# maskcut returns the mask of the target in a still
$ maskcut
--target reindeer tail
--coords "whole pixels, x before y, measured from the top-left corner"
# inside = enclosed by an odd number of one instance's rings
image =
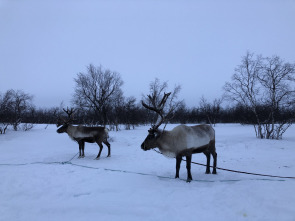
[[[109,131],[106,127],[104,129],[106,139],[107,138],[109,138]]]

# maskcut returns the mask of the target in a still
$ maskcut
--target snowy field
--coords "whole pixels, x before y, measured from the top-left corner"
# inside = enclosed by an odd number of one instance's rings
[[[205,174],[205,167],[192,164],[192,175],[194,180],[190,183],[185,183],[186,175],[185,162],[181,162],[180,179],[174,179],[175,173],[175,159],[168,158],[153,151],[141,151],[140,146],[147,134],[147,126],[139,127],[129,131],[110,132],[110,142],[112,146],[112,156],[106,159],[107,147],[102,150],[101,160],[94,160],[98,152],[98,146],[94,144],[86,144],[85,151],[86,157],[82,159],[77,159],[78,146],[65,134],[57,134],[55,125],[37,125],[33,130],[26,132],[18,132],[8,131],[6,135],[0,135],[0,171],[1,175],[0,188],[0,221],[28,220],[32,221],[37,220],[129,220],[227,220],[295,220],[295,180],[289,179],[260,177],[217,170],[217,175]],[[291,127],[286,133],[283,140],[260,140],[255,138],[254,131],[251,126],[243,126],[236,124],[222,124],[216,126],[216,147],[218,155],[218,167],[251,172],[295,177],[295,126]],[[202,154],[194,154],[192,161],[202,163],[206,163],[206,157]],[[167,130],[172,128],[176,125],[168,125]]]

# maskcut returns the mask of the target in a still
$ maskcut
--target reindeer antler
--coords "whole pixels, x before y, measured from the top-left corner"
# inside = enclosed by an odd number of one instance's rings
[[[57,127],[61,126],[59,125],[69,124],[72,120],[73,122],[73,115],[75,111],[74,108],[70,108],[70,110],[68,106],[67,109],[63,108],[63,110],[67,115],[67,119],[63,118],[65,117],[61,117],[59,116],[57,120]]]
[[[72,119],[72,115],[74,112],[75,111],[74,108],[69,109],[69,107],[67,107],[66,111],[63,107],[63,111],[67,114],[69,119]]]
[[[167,93],[164,93],[164,95],[160,103],[158,104],[156,104],[156,97],[154,96],[148,95],[148,96],[150,103],[154,106],[150,106],[143,102],[142,100],[142,105],[146,108],[155,112],[158,114],[158,118],[156,124],[152,126],[152,129],[156,130],[165,120],[164,114],[163,111],[166,102],[171,93],[171,92]]]

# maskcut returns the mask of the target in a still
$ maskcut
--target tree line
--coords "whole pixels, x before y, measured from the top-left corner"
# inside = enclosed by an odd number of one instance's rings
[[[199,104],[195,107],[187,107],[184,100],[179,99],[180,86],[169,89],[167,82],[156,79],[149,84],[149,94],[142,97],[140,101],[133,97],[125,97],[122,89],[123,81],[119,73],[90,64],[85,72],[81,72],[74,78],[75,84],[72,107],[76,111],[72,120],[74,124],[95,125],[108,125],[111,129],[118,130],[120,125],[124,125],[124,129],[133,129],[136,125],[151,124],[157,120],[156,115],[142,105],[141,101],[148,102],[158,102],[164,93],[171,92],[165,108],[169,123],[208,123],[214,125],[218,123],[237,123],[253,125],[257,137],[271,139],[281,139],[283,134],[295,120],[295,97],[294,84],[295,64],[285,62],[277,56],[269,57],[256,56],[252,53],[248,52],[242,57],[241,64],[237,66],[231,80],[224,85],[224,95],[209,102],[203,95],[199,100]],[[34,124],[55,124],[57,120],[67,118],[64,105],[50,108],[36,108],[33,103],[33,96],[22,91],[12,89],[0,94],[0,134],[4,134],[10,126],[15,130],[30,130]]]

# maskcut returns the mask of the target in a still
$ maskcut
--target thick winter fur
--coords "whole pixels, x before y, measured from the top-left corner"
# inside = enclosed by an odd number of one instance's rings
[[[150,130],[148,135],[143,143],[142,142],[141,148],[144,150],[149,150],[158,147],[163,154],[167,156],[176,158],[176,179],[179,175],[180,164],[183,156],[185,156],[187,160],[187,166],[188,176],[187,181],[190,182],[192,178],[190,171],[190,167],[192,154],[197,153],[204,153],[207,158],[207,162],[206,173],[210,173],[210,154],[212,155],[214,160],[213,167],[213,174],[216,174],[217,154],[215,148],[215,132],[212,126],[206,125],[200,125],[192,126],[180,125],[169,131],[154,130],[152,129]]]
[[[68,134],[70,138],[78,142],[79,146],[79,158],[83,157],[85,156],[84,152],[85,142],[92,143],[96,142],[99,145],[100,149],[98,154],[96,158],[97,159],[99,158],[103,148],[102,142],[103,143],[108,146],[108,158],[111,154],[111,151],[109,142],[107,141],[108,135],[108,130],[104,127],[91,127],[79,126],[67,125],[67,124],[62,126],[56,131],[59,133],[64,133],[64,132]]]

